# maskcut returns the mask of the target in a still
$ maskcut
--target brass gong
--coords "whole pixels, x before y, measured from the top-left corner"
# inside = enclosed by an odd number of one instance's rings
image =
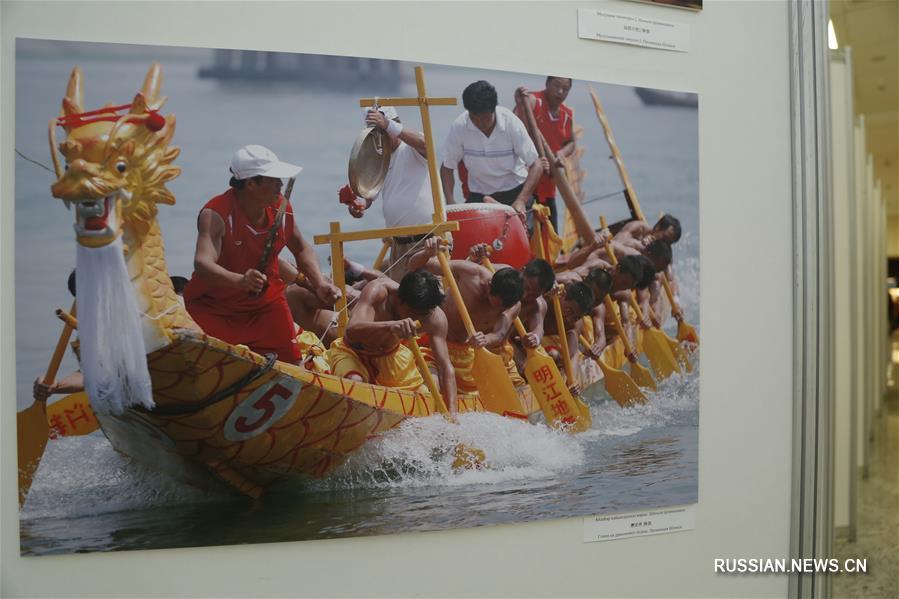
[[[356,195],[368,199],[373,199],[378,193],[383,185],[388,170],[391,152],[391,147],[388,135],[380,129],[368,127],[362,130],[355,141],[351,151],[348,166],[348,177],[350,186]]]

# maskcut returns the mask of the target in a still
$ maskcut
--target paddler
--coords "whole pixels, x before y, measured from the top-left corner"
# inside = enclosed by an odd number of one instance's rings
[[[549,163],[540,159],[523,123],[510,110],[498,105],[497,91],[489,82],[481,80],[466,86],[462,96],[465,110],[453,123],[445,141],[440,175],[446,203],[454,203],[455,171],[461,160],[468,172],[468,203],[492,201],[512,206],[523,217],[532,198],[533,191],[542,174],[549,171]]]
[[[641,308],[647,321],[646,325],[651,326],[647,308],[650,304],[657,315],[661,309],[661,277],[667,275],[670,281],[673,277],[670,267],[672,262],[672,250],[670,244],[662,239],[655,239],[638,251],[630,245],[613,243],[613,248],[617,256],[621,257],[631,255],[641,255],[647,258],[652,264],[654,271],[654,277],[647,289],[638,291],[638,300],[641,304]]]
[[[544,90],[531,93],[523,86],[516,89],[515,95],[516,105],[514,112],[524,123],[526,118],[522,103],[526,102],[530,104],[537,127],[556,157],[558,167],[564,168],[563,158],[571,156],[577,148],[573,131],[574,120],[572,109],[564,104],[572,86],[572,78],[556,76],[547,76]],[[556,185],[549,172],[544,172],[535,189],[534,196],[537,202],[549,207],[553,230],[558,231],[558,215],[555,197],[556,193]]]
[[[62,394],[70,394],[85,391],[83,372],[79,369],[67,374],[50,384],[45,383],[43,375],[36,378],[33,383],[33,398],[37,401],[45,401],[53,395]],[[173,287],[180,300],[185,285],[187,281],[183,276],[170,276]],[[77,287],[76,282],[76,272],[73,268],[67,279],[67,287],[72,297],[76,298]],[[80,341],[76,339],[71,342],[71,348],[76,358],[80,363]]]
[[[615,237],[616,242],[634,247],[636,249],[641,249],[653,241],[659,239],[673,245],[681,238],[681,225],[679,220],[670,214],[665,214],[651,227],[647,222],[640,220],[633,220],[624,225]]]
[[[587,349],[589,355],[598,356],[607,344],[611,344],[618,332],[614,327],[612,316],[606,312],[604,301],[607,294],[612,293],[615,300],[619,302],[619,308],[622,312],[622,322],[627,321],[629,296],[632,290],[645,290],[653,279],[655,272],[651,262],[643,256],[624,256],[617,266],[612,266],[597,260],[593,264],[601,263],[601,266],[594,266],[587,271],[585,266],[557,274],[557,280],[566,285],[582,282],[589,286],[593,294],[593,306],[589,313],[592,320],[594,335],[593,345]]]
[[[594,294],[590,286],[583,282],[573,282],[565,286],[560,301],[563,320],[569,353],[569,358],[574,359],[578,346],[578,337],[583,328],[583,318],[591,313],[594,308]],[[556,318],[547,318],[545,324],[545,335],[542,341],[542,345],[547,352],[557,363],[563,372],[562,346]],[[573,380],[568,385],[574,385]]]
[[[468,260],[451,260],[449,264],[475,329],[475,335],[468,335],[452,294],[448,294],[442,305],[448,324],[447,344],[451,361],[455,370],[457,386],[461,392],[473,392],[477,389],[472,376],[472,368],[474,361],[474,347],[483,347],[500,351],[511,330],[514,319],[519,315],[521,298],[524,291],[524,284],[521,272],[511,268],[502,268],[493,274],[485,267]],[[424,247],[410,256],[409,268],[423,268],[440,275],[442,271],[436,256],[441,247],[438,238],[430,238],[424,242]]]
[[[429,179],[425,139],[422,133],[402,124],[395,108],[391,106],[381,106],[365,110],[365,125],[378,129],[386,133],[391,150],[390,162],[381,190],[373,199],[357,198],[348,184],[339,191],[341,202],[347,204],[349,213],[356,218],[361,218],[375,201],[380,201],[386,228],[403,226],[429,224],[433,222],[434,206]],[[396,236],[391,239],[391,249],[388,261],[384,266],[385,273],[396,281],[400,281],[407,272],[408,254],[415,244],[427,238],[431,234],[422,234],[413,236]]]
[[[244,344],[259,353],[274,353],[284,362],[301,363],[301,354],[294,332],[294,322],[285,297],[285,285],[279,275],[278,255],[285,246],[291,251],[298,267],[320,301],[333,306],[341,291],[322,275],[314,249],[304,239],[295,222],[291,206],[281,193],[282,179],[295,177],[302,168],[282,161],[269,149],[256,144],[239,148],[232,158],[230,188],[205,204],[198,217],[198,235],[194,261],[194,273],[184,292],[185,304],[188,311],[206,333],[232,344]],[[271,232],[276,233],[265,264],[260,264]],[[283,206],[280,219],[276,217]]]
[[[526,355],[522,348],[535,348],[540,346],[544,335],[544,323],[548,310],[548,305],[544,295],[550,292],[555,286],[555,274],[549,262],[535,257],[521,268],[524,284],[524,292],[520,301],[521,305],[519,316],[526,330],[526,335],[514,344],[507,340],[503,353],[508,362],[513,360],[516,367],[515,377],[519,378],[524,371],[524,362]],[[469,260],[481,264],[485,257],[489,257],[490,251],[488,244],[480,243],[470,247]],[[495,269],[506,268],[505,264],[494,264]]]
[[[344,337],[334,341],[326,354],[333,374],[346,378],[385,386],[414,391],[424,386],[424,380],[416,365],[414,353],[401,342],[421,332],[427,335],[430,354],[436,364],[441,393],[452,413],[456,413],[456,385],[454,371],[447,350],[447,318],[440,306],[445,299],[438,277],[424,269],[406,273],[400,284],[383,276],[370,282],[365,286],[352,312]],[[416,327],[416,319],[421,325],[420,332]]]

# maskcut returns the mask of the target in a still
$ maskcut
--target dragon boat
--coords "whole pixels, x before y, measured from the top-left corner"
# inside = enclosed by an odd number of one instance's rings
[[[52,186],[53,196],[74,207],[77,250],[79,355],[91,403],[102,430],[115,448],[137,461],[191,483],[208,481],[210,472],[239,492],[256,498],[276,482],[303,477],[320,477],[333,470],[367,442],[407,419],[435,415],[439,407],[431,393],[406,391],[348,380],[298,367],[206,335],[187,312],[171,284],[157,212],[159,204],[174,204],[175,198],[165,185],[181,173],[174,163],[180,149],[170,145],[177,125],[174,115],[162,115],[162,68],[155,63],[146,75],[142,89],[130,104],[84,110],[82,75],[77,66],[71,73],[60,117],[50,121],[50,140],[57,180]],[[577,359],[574,376],[583,389],[603,376],[592,360]],[[536,415],[540,408],[526,385],[515,389],[528,416]],[[459,396],[459,412],[482,411],[486,408],[476,393]],[[66,138],[56,144],[56,130],[64,129]],[[66,159],[62,169],[56,150]],[[624,358],[609,357],[620,366]],[[136,350],[141,360],[129,360]]]

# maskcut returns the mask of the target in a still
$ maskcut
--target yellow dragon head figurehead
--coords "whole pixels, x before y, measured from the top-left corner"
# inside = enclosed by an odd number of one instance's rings
[[[118,106],[108,105],[96,110],[84,111],[82,78],[79,66],[74,68],[70,77],[60,116],[51,120],[49,138],[57,179],[51,188],[53,196],[75,206],[76,218],[74,226],[78,243],[88,247],[101,247],[109,244],[122,234],[122,226],[131,227],[138,236],[148,228],[156,213],[156,203],[174,204],[175,198],[164,184],[180,175],[180,168],[171,164],[180,152],[179,148],[168,145],[175,131],[175,118],[172,114],[165,117],[158,113],[166,98],[158,96],[162,81],[161,65],[154,63],[147,73],[143,87],[131,103]],[[56,151],[56,127],[63,127],[67,136],[57,147],[65,159],[65,171],[61,167]]]

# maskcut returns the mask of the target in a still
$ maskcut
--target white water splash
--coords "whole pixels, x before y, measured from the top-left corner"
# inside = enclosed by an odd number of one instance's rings
[[[647,392],[647,403],[622,409],[616,402],[610,400],[599,403],[592,402],[593,428],[583,435],[601,435],[621,437],[631,435],[650,428],[659,428],[675,424],[684,424],[693,423],[698,416],[699,386],[699,356],[698,352],[690,356],[695,369],[691,374],[676,374],[665,380],[657,383],[659,389],[654,392]]]
[[[121,239],[98,249],[77,245],[76,283],[82,370],[88,395],[94,409],[100,412],[119,414],[127,407],[139,405],[151,409],[154,404],[139,313],[133,289],[126,270]]]
[[[548,477],[576,468],[583,463],[585,454],[584,439],[540,425],[533,425],[487,413],[468,413],[460,415],[458,424],[452,424],[439,416],[409,419],[379,439],[373,441],[351,456],[347,463],[315,486],[323,489],[409,487],[438,485],[457,486],[476,484],[494,484],[509,481]],[[460,444],[482,450],[486,456],[485,468],[454,471],[455,447]]]
[[[30,492],[21,514],[23,520],[58,517],[71,518],[130,510],[222,500],[226,495],[209,491],[203,491],[175,480],[167,475],[149,469],[116,452],[102,434],[98,432],[85,437],[64,437],[50,442],[37,472]]]

